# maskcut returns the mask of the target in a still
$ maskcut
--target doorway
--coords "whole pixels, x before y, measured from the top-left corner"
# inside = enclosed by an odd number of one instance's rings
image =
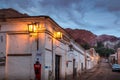
[[[60,57],[61,56],[57,55],[55,57],[55,80],[60,80]]]
[[[74,58],[73,61],[73,80],[76,76],[76,71],[75,62],[76,62]]]

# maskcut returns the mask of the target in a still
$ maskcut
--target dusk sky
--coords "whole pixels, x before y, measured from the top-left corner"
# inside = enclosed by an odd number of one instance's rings
[[[27,14],[32,16],[45,15],[49,16],[58,23],[61,27],[66,28],[68,28],[77,29],[75,28],[88,30],[90,31],[97,35],[105,34],[112,35],[120,37],[120,0],[0,0],[0,8],[11,8],[15,9],[20,12],[23,13],[27,13]]]

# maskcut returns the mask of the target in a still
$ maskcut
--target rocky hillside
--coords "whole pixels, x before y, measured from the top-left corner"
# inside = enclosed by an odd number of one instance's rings
[[[17,17],[27,17],[28,15],[27,14],[23,14],[11,8],[6,8],[8,9],[0,9],[0,18],[4,18]]]
[[[82,45],[82,44],[86,44],[86,43],[90,45],[93,45],[97,42],[95,41],[97,36],[91,32],[86,30],[76,29],[72,29],[68,28],[66,29],[65,29],[75,40],[77,42]]]
[[[120,42],[120,38],[114,37],[116,36],[106,35],[101,35],[97,37],[96,38],[97,43],[98,42],[102,42],[104,45],[104,47],[113,49],[118,46],[118,45]]]
[[[114,36],[108,35],[103,34],[105,35],[103,35],[97,36],[96,39],[98,42],[103,42],[108,41],[113,42],[118,40],[120,39]]]
[[[102,35],[98,36],[89,31],[85,30],[77,29],[72,29],[69,28],[65,29],[76,41],[77,42],[81,45],[83,44],[87,44],[86,43],[90,45],[91,46],[95,46],[97,42],[102,42],[104,45],[104,42],[106,47],[106,44],[110,46],[108,47],[112,46],[112,48],[114,44],[115,46],[120,40],[120,39],[114,36],[108,35]]]

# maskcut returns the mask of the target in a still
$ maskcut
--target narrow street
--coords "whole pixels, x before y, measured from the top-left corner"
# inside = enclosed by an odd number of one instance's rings
[[[84,76],[83,74],[83,80],[120,80],[120,72],[112,72],[112,71],[111,67],[109,63],[101,62],[99,66],[100,67],[97,67],[95,71],[91,71],[87,72]]]

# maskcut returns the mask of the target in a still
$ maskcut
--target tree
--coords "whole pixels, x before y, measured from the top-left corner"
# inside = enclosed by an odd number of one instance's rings
[[[97,47],[94,47],[97,53],[100,53],[98,54],[102,57],[109,57],[109,55],[114,53],[115,51],[113,49],[105,48],[103,44],[101,43],[103,42],[98,42],[97,45]]]
[[[81,45],[84,49],[90,49],[90,45],[86,43]]]

